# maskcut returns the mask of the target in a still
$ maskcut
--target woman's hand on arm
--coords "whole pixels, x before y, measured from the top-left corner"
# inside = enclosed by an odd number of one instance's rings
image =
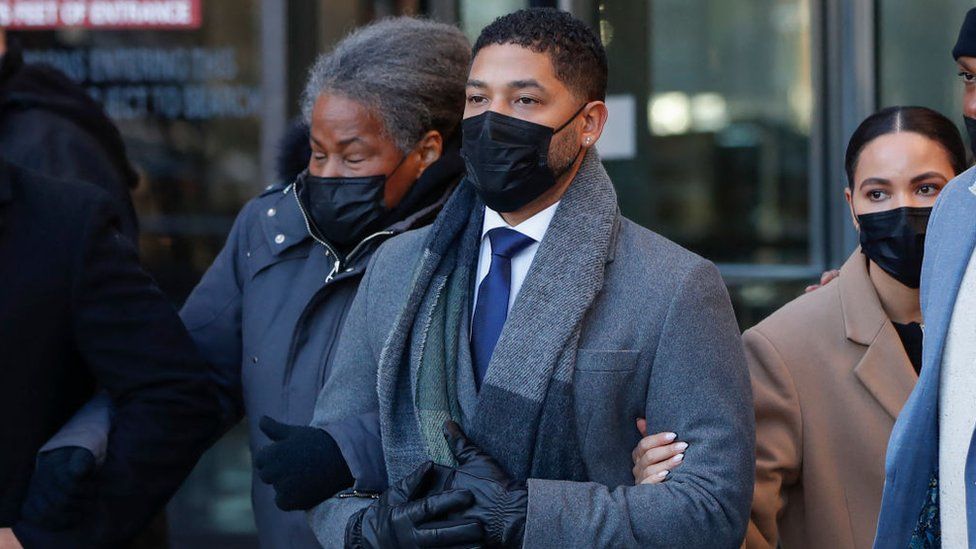
[[[684,457],[684,452],[688,447],[687,443],[676,440],[676,433],[664,432],[648,436],[646,430],[646,419],[640,418],[636,421],[639,432],[644,436],[632,452],[633,472],[635,484],[656,484],[666,480],[670,472],[682,464]]]

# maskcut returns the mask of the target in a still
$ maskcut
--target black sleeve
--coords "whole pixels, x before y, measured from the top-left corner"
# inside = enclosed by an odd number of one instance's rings
[[[140,266],[134,246],[116,230],[107,197],[96,202],[84,231],[83,250],[79,250],[72,294],[75,343],[99,385],[111,395],[115,410],[105,463],[98,473],[99,494],[91,512],[97,546],[122,544],[144,526],[176,490],[216,434],[220,416],[217,400],[208,382],[206,368],[172,305]]]

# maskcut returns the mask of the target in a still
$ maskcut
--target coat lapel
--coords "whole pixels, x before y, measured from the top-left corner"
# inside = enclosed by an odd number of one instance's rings
[[[936,222],[930,221],[930,227],[926,237],[926,256],[924,260],[921,293],[925,335],[923,347],[923,364],[927,367],[934,365],[930,376],[923,375],[923,380],[930,377],[937,387],[946,336],[958,292],[976,241],[976,222],[972,222],[976,212],[976,184],[970,186],[971,178],[961,178],[954,181],[960,186],[941,195]]]
[[[856,343],[867,346],[865,353],[854,369],[855,375],[879,404],[892,418],[896,418],[915,385],[917,377],[897,332],[885,313],[869,276],[865,258],[858,248],[843,266],[839,280],[841,301],[847,338]]]
[[[888,321],[882,328],[874,342],[869,346],[862,359],[854,369],[855,375],[890,416],[894,420],[907,400],[917,380],[917,377],[895,328]]]

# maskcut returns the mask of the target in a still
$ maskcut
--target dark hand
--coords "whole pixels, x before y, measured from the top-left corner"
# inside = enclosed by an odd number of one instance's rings
[[[22,519],[43,528],[58,531],[74,527],[79,523],[85,510],[94,499],[96,494],[96,485],[94,479],[96,464],[93,454],[85,448],[74,446],[69,446],[48,451],[38,455],[36,468],[30,481],[28,492],[22,506]]]
[[[466,490],[435,491],[425,497],[419,496],[432,492],[431,487],[444,482],[444,474],[452,474],[450,469],[437,466],[428,461],[387,491],[374,503],[351,517],[346,529],[346,548],[426,548],[478,546],[484,543],[484,534],[482,526],[477,520],[467,519],[433,522],[450,514],[464,512],[474,501],[472,494]]]
[[[459,426],[454,421],[447,421],[444,426],[444,435],[453,454],[458,462],[457,473],[453,479],[452,488],[469,490],[474,496],[475,504],[462,515],[466,518],[475,518],[485,526],[486,547],[522,547],[527,510],[528,495],[526,485],[511,479],[495,460],[468,440]]]
[[[276,492],[275,503],[282,511],[308,510],[336,494],[340,490],[353,486],[354,479],[337,444],[328,433],[316,427],[289,425],[278,422],[265,415],[260,421],[259,427],[273,442],[256,453],[254,462],[258,475],[263,482],[272,485]]]

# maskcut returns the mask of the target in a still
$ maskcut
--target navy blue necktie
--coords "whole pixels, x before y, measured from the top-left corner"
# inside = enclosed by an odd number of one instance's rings
[[[491,246],[491,263],[488,273],[479,286],[476,305],[472,324],[471,343],[472,355],[476,384],[479,389],[488,369],[489,363],[507,317],[511,291],[511,258],[536,241],[514,230],[502,227],[493,229],[487,233]]]

